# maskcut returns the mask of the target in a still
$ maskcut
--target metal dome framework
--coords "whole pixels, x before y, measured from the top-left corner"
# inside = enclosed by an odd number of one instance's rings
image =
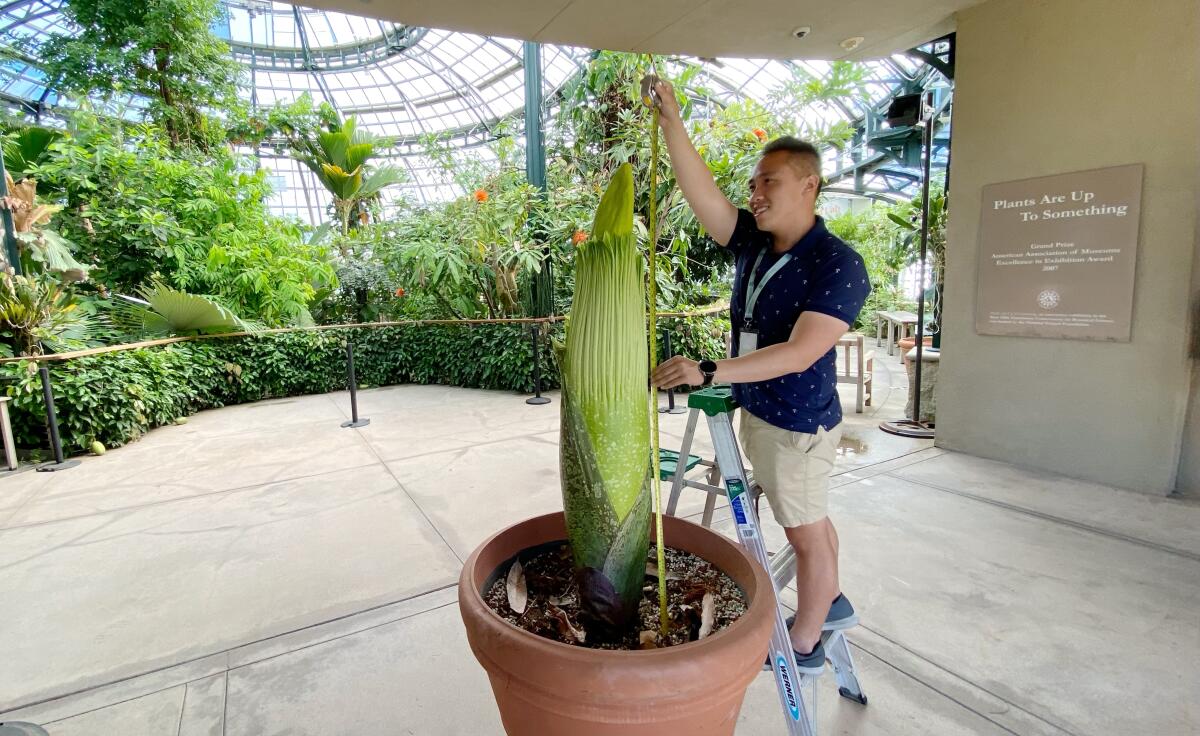
[[[487,144],[507,130],[523,131],[526,75],[523,43],[519,41],[409,26],[264,0],[224,0],[222,17],[212,30],[229,44],[232,56],[246,68],[242,94],[255,109],[294,101],[304,94],[331,105],[343,116],[355,115],[361,127],[391,142],[386,153],[408,172],[408,182],[391,189],[389,197],[419,204],[441,201],[463,194],[450,175],[424,154],[424,142],[433,137],[487,163],[495,160]],[[857,130],[851,146],[826,154],[826,172],[832,192],[888,199],[911,197],[921,174],[908,137],[881,124],[889,104],[898,95],[936,87],[943,102],[950,98],[946,63],[952,53],[948,44],[929,44],[924,51],[867,63],[867,99],[840,99],[808,106],[801,114],[812,125],[847,122]],[[49,87],[33,53],[17,51],[19,43],[35,50],[42,37],[72,32],[61,10],[63,0],[13,0],[0,4],[0,106],[52,125],[57,111],[73,103]],[[715,92],[715,105],[750,99],[765,101],[784,85],[798,79],[827,78],[834,66],[825,62],[730,59],[688,60],[702,67],[696,82]],[[276,193],[271,209],[313,223],[325,220],[329,196],[308,170],[269,144],[251,152],[273,174]],[[543,119],[552,120],[558,92],[578,73],[592,52],[586,49],[544,45],[540,47]],[[943,125],[935,142],[933,167],[944,168],[948,152],[948,126]],[[136,118],[142,107],[135,98],[105,102],[111,112]]]

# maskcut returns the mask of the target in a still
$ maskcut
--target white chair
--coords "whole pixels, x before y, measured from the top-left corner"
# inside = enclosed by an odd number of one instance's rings
[[[837,382],[856,385],[856,413],[863,413],[865,406],[871,406],[874,351],[866,351],[864,335],[855,333],[847,333],[837,342],[837,347],[844,350],[844,359],[838,369]],[[852,360],[852,348],[856,348],[853,353],[856,358]]]

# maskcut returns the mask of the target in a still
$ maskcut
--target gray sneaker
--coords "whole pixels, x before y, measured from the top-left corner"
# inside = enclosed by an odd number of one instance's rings
[[[843,594],[839,595],[832,603],[822,628],[823,631],[832,631],[849,629],[859,624],[859,617],[851,604]],[[795,615],[785,618],[786,626],[790,630],[795,620]]]
[[[819,640],[812,651],[806,654],[793,650],[797,673],[802,675],[819,676],[825,671],[826,657],[823,642]],[[767,659],[764,663],[763,670],[768,670],[772,668],[769,652]]]
[[[839,594],[832,603],[822,628],[825,631],[845,630],[856,626],[859,622],[859,618],[854,608],[844,594]]]

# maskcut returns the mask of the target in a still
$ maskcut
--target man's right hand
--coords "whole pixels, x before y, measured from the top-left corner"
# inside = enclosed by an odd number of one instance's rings
[[[680,107],[671,83],[664,80],[659,80],[655,86],[655,90],[660,100],[660,124],[664,125],[669,122],[680,122],[681,118]]]

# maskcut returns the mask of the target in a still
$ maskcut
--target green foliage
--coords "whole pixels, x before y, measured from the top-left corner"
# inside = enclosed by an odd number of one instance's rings
[[[134,350],[79,358],[64,363],[49,363],[64,451],[72,454],[90,450],[91,442],[98,441],[110,448],[136,439],[151,427],[164,425],[203,408],[220,406],[237,396],[237,368],[220,360],[216,345],[187,343],[151,349]],[[0,378],[4,379],[6,393],[12,400],[12,419],[16,443],[21,447],[46,447],[45,416],[35,362],[23,361],[0,365]]]
[[[224,139],[223,129],[204,111],[240,109],[236,86],[242,71],[226,44],[210,30],[221,14],[218,0],[67,0],[60,8],[72,27],[69,33],[50,36],[34,53],[45,67],[51,88],[82,96],[112,93],[129,93],[149,101],[149,116],[166,132],[172,146],[193,145],[208,149]]]
[[[296,225],[271,215],[265,203],[271,192],[264,170],[247,171],[250,163],[221,147],[205,154],[191,149],[172,150],[155,127],[146,124],[128,128],[118,121],[102,118],[85,107],[71,116],[65,137],[51,145],[45,161],[34,170],[49,192],[57,193],[68,207],[59,216],[63,234],[77,244],[82,260],[95,265],[92,278],[115,292],[132,293],[156,276],[170,285],[192,292],[211,295],[238,315],[272,325],[311,324],[308,307],[320,288],[334,285],[336,277],[325,246],[306,243]]]
[[[86,451],[94,440],[112,448],[134,440],[150,429],[203,409],[256,400],[341,390],[345,387],[344,340],[354,340],[357,378],[365,385],[389,385],[408,382],[527,392],[532,391],[532,348],[529,325],[512,323],[483,325],[422,325],[299,331],[243,337],[215,338],[105,354],[49,363],[65,449],[71,452]],[[44,417],[35,364],[27,360],[0,364],[0,384],[13,400],[13,424],[19,447],[45,447]],[[558,387],[558,368],[547,347],[550,338],[561,337],[561,326],[555,324],[542,339],[543,390]]]
[[[333,120],[326,130],[315,131],[315,135],[299,136],[293,139],[294,156],[315,174],[324,187],[332,194],[342,234],[348,234],[351,229],[351,214],[357,211],[366,212],[361,208],[385,187],[402,182],[405,178],[401,169],[389,164],[368,167],[368,161],[378,155],[378,138],[359,129],[353,116],[341,121]]]
[[[34,168],[45,159],[50,145],[61,137],[61,132],[36,126],[25,126],[5,135],[0,143],[3,149],[4,164],[7,172],[12,178],[18,181],[30,175]]]
[[[156,282],[150,287],[138,290],[142,299],[121,296],[114,303],[113,311],[119,324],[138,336],[156,337],[218,333],[248,330],[248,325],[231,312],[208,298],[176,290]]]
[[[504,125],[490,145],[494,162],[431,137],[424,139],[425,151],[445,183],[456,185],[467,193],[451,202],[403,207],[392,221],[371,223],[372,231],[340,240],[338,274],[347,285],[331,293],[319,313],[321,322],[406,317],[453,318],[495,317],[539,313],[546,307],[534,305],[532,283],[549,263],[554,278],[553,313],[567,313],[575,287],[575,254],[588,235],[604,181],[622,163],[632,164],[637,182],[649,180],[649,115],[636,96],[645,61],[635,55],[601,51],[564,91],[557,124],[548,131],[547,192],[537,194],[524,179],[524,152]],[[861,65],[838,64],[828,79],[815,79],[800,70],[764,104],[747,101],[729,105],[699,83],[700,65],[673,61],[667,70],[678,89],[687,91],[682,106],[693,138],[723,191],[736,203],[745,203],[748,177],[767,138],[801,133],[820,143],[843,143],[851,133],[844,125],[798,130],[796,113],[805,105],[829,105],[842,95],[863,96],[866,84]],[[640,248],[653,240],[660,252],[659,307],[667,311],[707,305],[728,296],[732,258],[709,239],[680,193],[664,155],[660,160],[658,201],[660,232],[651,236],[645,229],[651,195],[640,186],[635,196],[635,227]],[[326,135],[327,148],[350,151]],[[296,114],[309,125],[312,119],[307,107]],[[395,288],[404,288],[404,298],[393,298]]]
[[[527,324],[494,324],[486,325],[415,325],[366,329],[309,330],[241,337],[227,337],[97,355],[50,364],[64,447],[71,451],[86,451],[95,440],[111,448],[134,440],[152,428],[204,409],[276,397],[323,393],[346,388],[346,357],[342,342],[354,340],[355,370],[361,383],[372,385],[404,383],[438,383],[465,387],[521,391],[533,391],[533,349]],[[0,380],[13,400],[13,425],[19,447],[45,447],[40,384],[32,361],[0,364]],[[542,389],[558,388],[558,370],[542,339]],[[553,327],[550,336],[562,334],[562,327]]]
[[[943,184],[938,181],[931,181],[928,223],[927,255],[934,275],[934,284],[939,286],[944,283],[947,215],[945,191]],[[911,200],[897,206],[887,214],[889,218],[903,236],[901,244],[906,263],[914,263],[919,261],[921,213],[921,195],[916,195]]]
[[[251,112],[244,109],[234,110],[225,122],[228,138],[233,144],[256,146],[269,142],[279,154],[290,148],[299,150],[302,141],[315,138],[323,128],[340,125],[336,110],[326,102],[314,107],[311,95],[306,92],[290,103],[278,102],[268,109]]]
[[[538,271],[544,254],[528,240],[525,225],[535,194],[531,187],[520,185],[504,189],[482,201],[472,195],[455,200],[426,214],[402,220],[395,229],[395,248],[391,255],[394,270],[408,275],[408,280],[434,296],[450,315],[461,318],[498,318],[522,313],[519,275]]]
[[[766,140],[783,135],[799,135],[819,145],[847,143],[854,131],[845,123],[797,127],[801,112],[809,106],[834,104],[839,97],[866,97],[866,67],[848,62],[836,62],[827,77],[818,78],[795,66],[792,78],[772,90],[764,104],[749,100],[728,104],[699,82],[701,67],[694,63],[674,62],[664,69],[680,95],[681,111],[694,144],[710,168],[718,186],[734,204],[744,204],[748,196],[747,182]],[[549,172],[552,186],[562,186],[573,180],[591,186],[625,160],[634,164],[636,182],[649,181],[649,114],[637,98],[641,75],[649,70],[637,55],[603,51],[594,56],[585,71],[564,91],[565,102],[560,113],[561,136],[550,141],[554,159]],[[668,277],[660,281],[660,304],[666,308],[685,302],[707,303],[728,291],[711,287],[729,273],[731,261],[725,251],[710,240],[684,199],[664,155],[659,161],[658,205],[660,232],[642,237],[655,243],[662,254],[661,266]],[[650,193],[639,187],[635,208],[643,224],[648,218]]]
[[[200,410],[257,400],[341,390],[345,387],[344,341],[354,340],[357,378],[363,385],[380,386],[404,383],[438,384],[529,393],[533,390],[530,325],[509,323],[478,325],[417,325],[296,331],[240,337],[220,337],[98,355],[50,363],[64,446],[70,452],[84,452],[94,440],[111,448],[133,441],[153,427],[166,425]],[[13,424],[19,447],[45,447],[44,414],[35,364],[31,360],[0,364],[0,389],[13,399]],[[725,350],[723,336],[729,327],[726,314],[711,317],[663,318],[660,328],[671,332],[674,352],[696,358],[721,356]],[[549,390],[559,387],[559,367],[548,344],[563,337],[562,323],[541,326],[542,389]]]
[[[713,315],[682,317],[659,317],[659,341],[660,352],[659,363],[675,355],[681,355],[694,360],[717,360],[726,357],[728,352],[726,340],[731,328],[728,311]],[[670,336],[671,354],[666,354],[665,337]]]
[[[94,343],[100,318],[83,310],[78,309],[68,289],[51,276],[43,274],[17,275],[3,270],[0,274],[0,337],[6,344],[0,343],[0,352],[4,357],[41,355],[43,345],[54,352],[86,348]]]
[[[36,194],[37,182],[31,178],[24,178],[16,183],[5,171],[5,180],[9,194],[8,198],[21,267],[24,272],[52,274],[66,282],[84,280],[87,276],[88,268],[76,261],[72,254],[73,244],[57,232],[45,226],[63,207],[39,202]]]

